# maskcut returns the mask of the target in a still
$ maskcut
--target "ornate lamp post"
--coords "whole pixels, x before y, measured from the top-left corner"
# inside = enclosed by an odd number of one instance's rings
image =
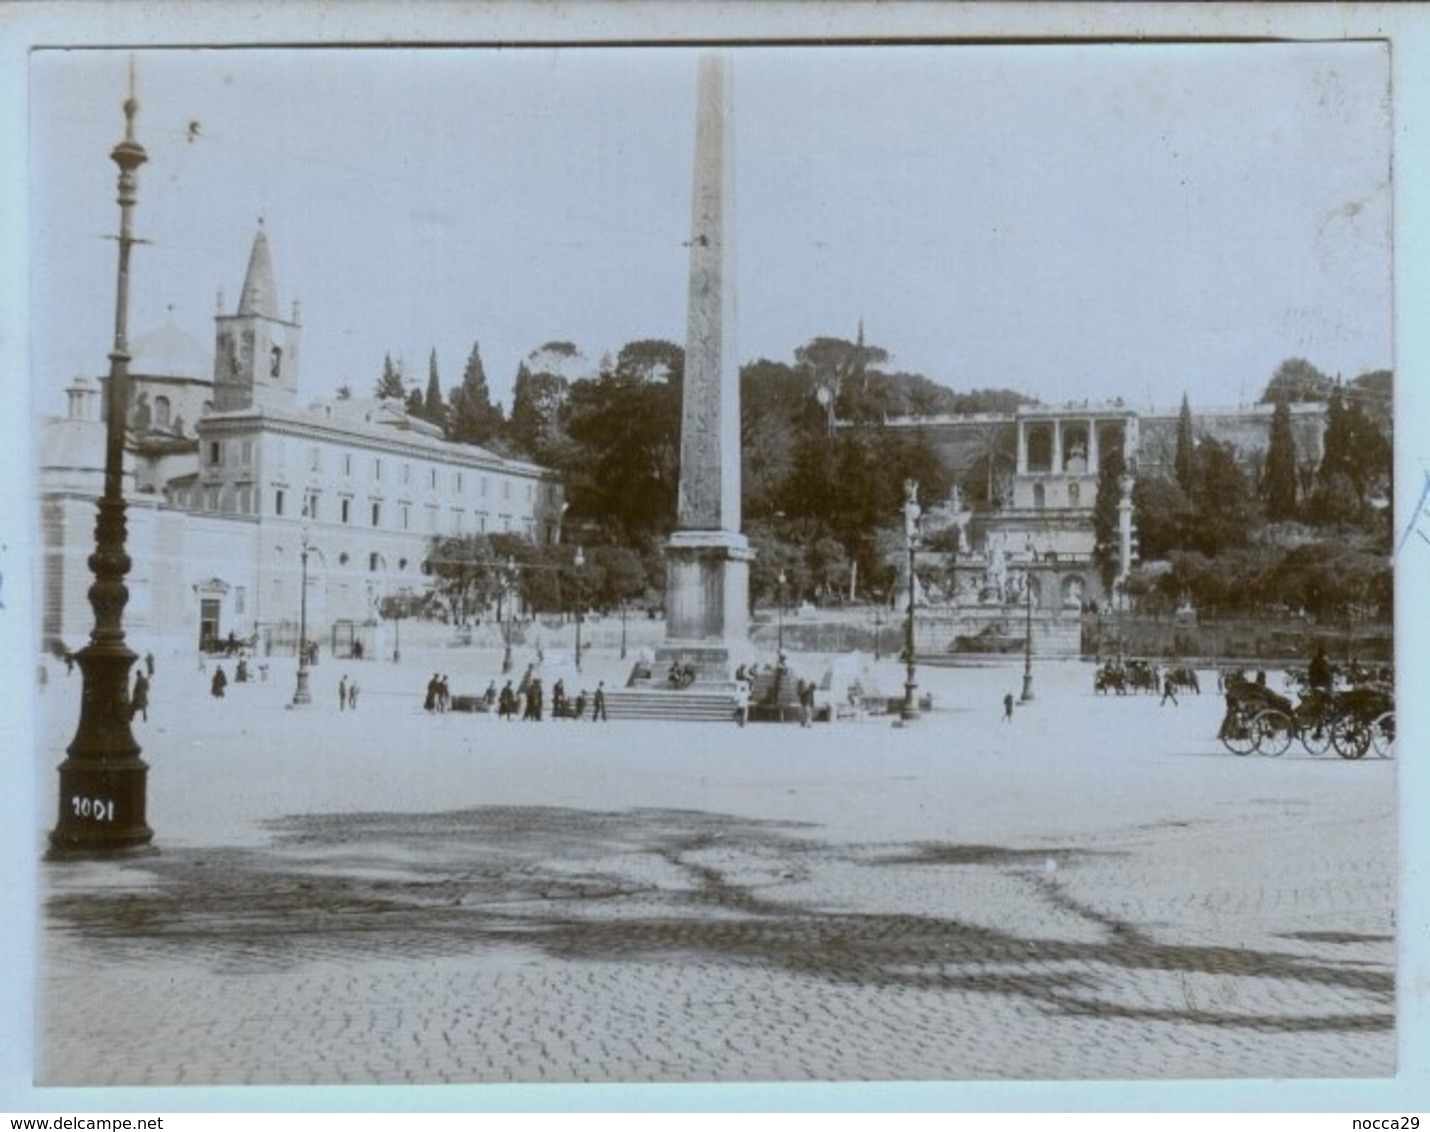
[[[110,154],[119,169],[118,200],[121,210],[114,342],[106,388],[106,444],[103,494],[97,504],[94,554],[88,559],[95,579],[87,594],[96,619],[89,643],[76,655],[83,677],[80,720],[59,772],[58,823],[50,835],[49,858],[100,857],[151,852],[153,832],[146,823],[147,766],[132,732],[128,673],[136,655],[126,647],[122,616],[129,597],[124,580],[132,563],[126,551],[126,506],[123,496],[123,462],[130,358],[127,340],[130,252],[135,240],[130,221],[136,200],[138,168],[147,161],[147,153],[133,135],[138,108],[131,60],[129,97],[124,104],[126,135]]]
[[[882,602],[878,601],[875,605],[874,612],[874,625],[875,629],[874,642],[874,658],[875,662],[879,661],[881,657],[881,631],[883,622],[882,615]]]
[[[301,568],[300,597],[300,626],[298,656],[298,667],[295,691],[290,707],[304,706],[311,703],[308,666],[309,656],[309,648],[306,633],[307,566],[310,549],[310,543],[306,530],[303,534],[300,552]]]
[[[778,602],[777,625],[777,651],[782,657],[784,652],[783,637],[783,626],[785,599],[785,592],[787,581],[785,572],[781,570],[778,577]]]
[[[583,617],[581,575],[585,562],[584,555],[582,549],[578,543],[573,563],[575,570],[576,600],[576,669],[580,673],[582,664],[582,642],[581,638]]]
[[[625,598],[623,598],[620,605],[621,627],[620,660],[625,660],[627,657],[627,625],[626,620],[627,614]]]
[[[915,559],[918,537],[918,526],[921,510],[917,501],[918,481],[910,479],[905,483],[906,499],[904,508],[908,559],[908,587],[907,616],[905,630],[905,651],[906,669],[905,694],[901,717],[903,722],[911,722],[918,719],[914,624],[915,610]]]
[[[1034,700],[1033,679],[1031,664],[1032,654],[1032,575],[1030,570],[1025,576],[1025,595],[1026,617],[1025,642],[1025,663],[1020,701],[1026,703]]]
[[[502,665],[502,674],[508,674],[512,671],[513,663],[512,652],[513,618],[515,599],[515,591],[516,565],[514,557],[509,556],[507,564],[506,576],[507,598],[507,613],[504,637],[504,649]]]
[[[393,663],[400,663],[400,624],[407,611],[407,606],[412,594],[408,587],[402,586],[396,593],[397,601],[394,606],[394,640]]]

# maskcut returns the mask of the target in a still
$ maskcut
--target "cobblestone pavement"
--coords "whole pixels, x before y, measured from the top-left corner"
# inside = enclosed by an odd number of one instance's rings
[[[820,771],[791,777],[808,733],[776,728],[761,774],[741,762],[703,791],[722,806],[601,805],[622,794],[618,781],[583,805],[491,802],[454,808],[337,805],[262,819],[243,839],[191,836],[157,855],[119,865],[75,864],[45,874],[37,1073],[42,1084],[589,1082],[1386,1075],[1395,1069],[1395,1000],[1393,764],[1216,758],[1213,749],[1103,768],[1079,754],[1040,764],[1010,789],[1006,770],[920,760],[897,802],[921,796],[951,811],[962,797],[968,820],[871,815],[900,777],[862,757],[831,754]],[[1186,784],[1243,774],[1239,788],[1189,798]],[[1096,701],[1086,710],[1159,719],[1147,707]],[[621,779],[628,751],[584,772]],[[1060,804],[1086,811],[1062,827],[1041,818]],[[667,732],[630,725],[615,747]],[[837,798],[862,799],[866,820],[852,821]],[[786,801],[827,788],[834,804]],[[1098,782],[1106,787],[1070,796],[1067,781]],[[680,795],[645,784],[640,796]]]

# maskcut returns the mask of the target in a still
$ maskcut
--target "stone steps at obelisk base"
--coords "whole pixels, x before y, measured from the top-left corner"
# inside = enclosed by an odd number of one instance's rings
[[[637,719],[728,722],[734,719],[735,700],[730,690],[667,689],[631,687],[607,690],[606,706],[609,719]]]

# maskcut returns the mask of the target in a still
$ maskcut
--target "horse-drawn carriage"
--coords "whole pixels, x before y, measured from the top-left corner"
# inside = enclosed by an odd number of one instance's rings
[[[1226,710],[1218,737],[1233,754],[1246,755],[1254,751],[1269,756],[1281,756],[1296,739],[1309,754],[1321,754],[1331,747],[1344,759],[1358,760],[1372,747],[1380,757],[1391,757],[1394,740],[1394,697],[1389,685],[1362,685],[1335,694],[1319,688],[1305,688],[1296,704],[1257,681],[1250,681],[1235,671],[1224,679]]]
[[[1095,671],[1094,688],[1097,693],[1115,692],[1120,695],[1132,691],[1157,692],[1159,688],[1159,677],[1157,665],[1139,658],[1125,661],[1118,660],[1106,662]]]

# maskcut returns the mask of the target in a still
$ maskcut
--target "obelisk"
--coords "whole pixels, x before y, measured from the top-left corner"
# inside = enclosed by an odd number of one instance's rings
[[[726,59],[708,54],[699,61],[693,203],[677,522],[667,548],[666,640],[659,659],[693,665],[702,681],[728,678],[732,657],[748,658],[748,564],[753,555],[741,530],[739,371],[735,345],[734,196],[731,101]]]

